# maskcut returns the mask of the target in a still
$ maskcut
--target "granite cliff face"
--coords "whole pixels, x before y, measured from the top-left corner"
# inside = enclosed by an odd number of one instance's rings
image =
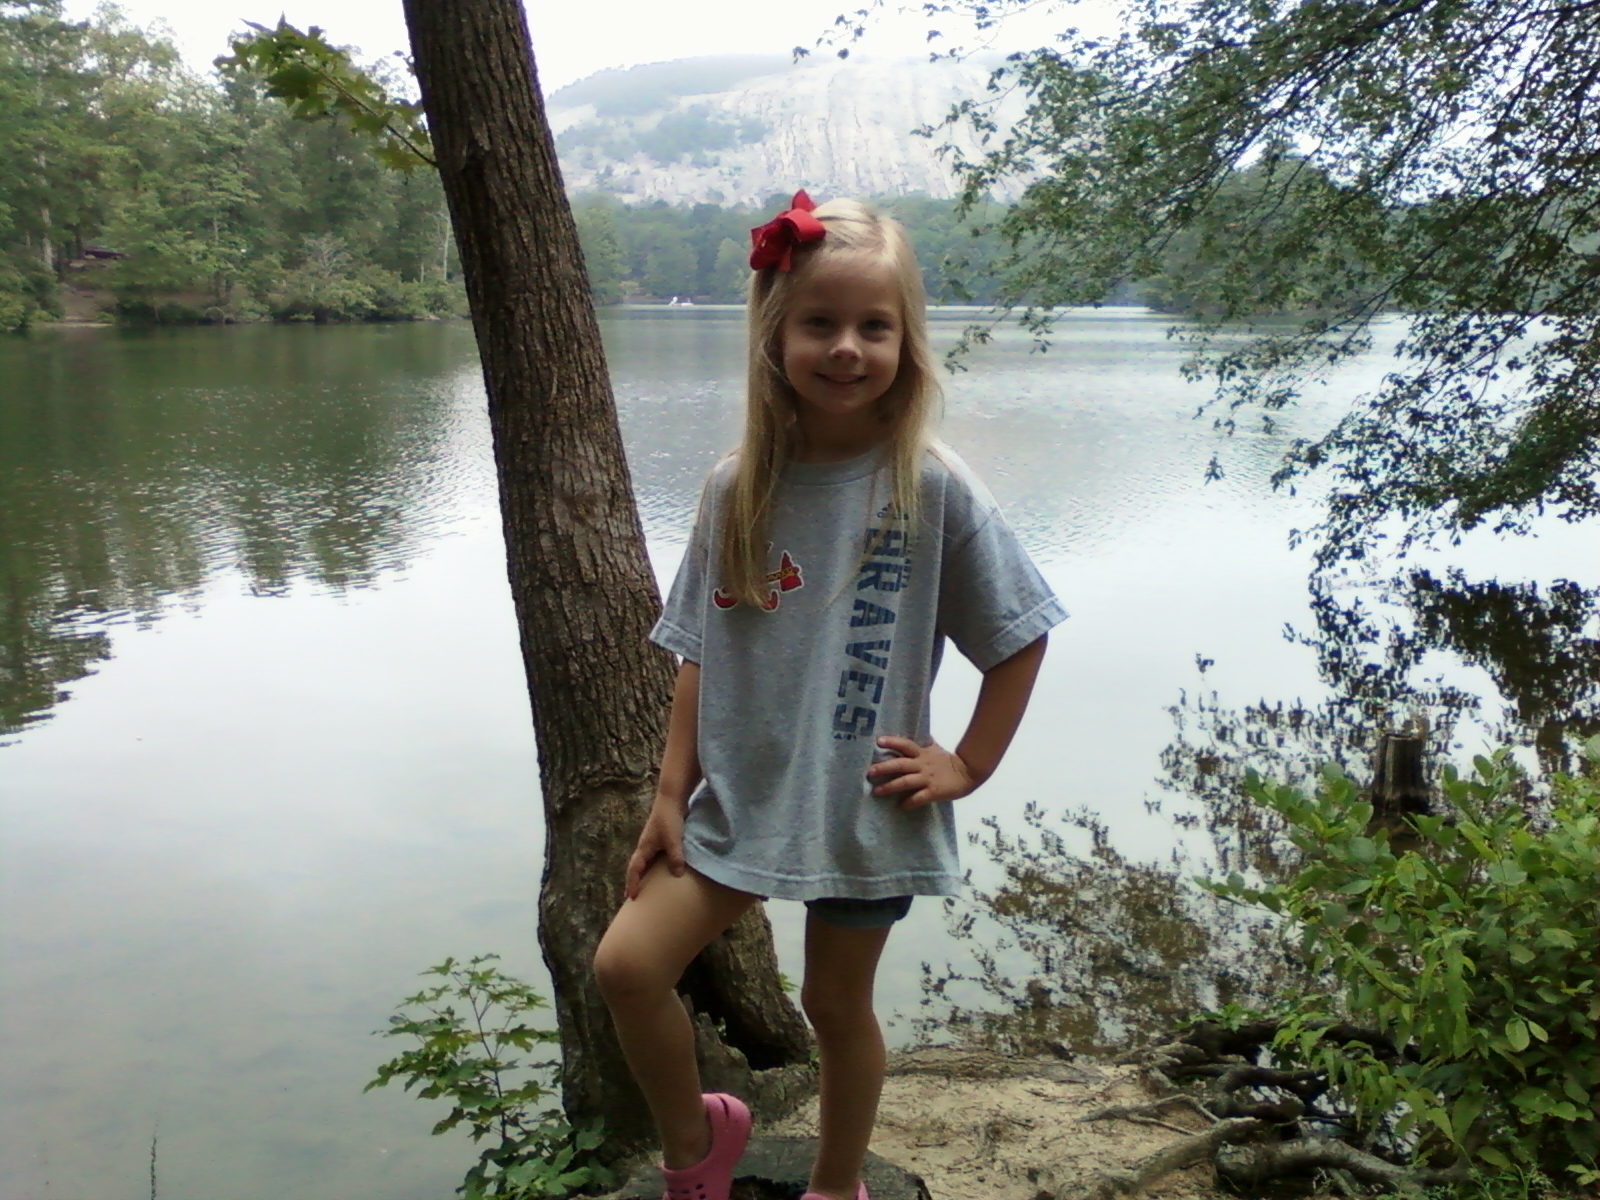
[[[915,128],[940,122],[953,105],[966,98],[987,98],[988,67],[971,63],[865,60],[802,61],[706,58],[603,73],[551,94],[548,108],[569,190],[610,192],[625,201],[759,205],[772,195],[804,187],[820,198],[839,195],[888,196],[918,193],[942,199],[956,194],[955,177],[936,149],[947,140],[976,148],[966,129],[938,130],[933,138],[915,136]],[[1008,115],[1021,105],[1011,102],[1001,111]]]

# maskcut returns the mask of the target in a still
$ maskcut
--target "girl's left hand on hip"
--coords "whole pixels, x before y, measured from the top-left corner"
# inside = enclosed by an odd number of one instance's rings
[[[872,795],[887,798],[903,796],[898,805],[901,810],[910,811],[938,801],[950,801],[966,796],[976,789],[978,782],[960,757],[932,742],[922,746],[907,737],[884,736],[877,739],[878,747],[895,751],[900,757],[873,764],[867,771],[868,779],[875,782]]]

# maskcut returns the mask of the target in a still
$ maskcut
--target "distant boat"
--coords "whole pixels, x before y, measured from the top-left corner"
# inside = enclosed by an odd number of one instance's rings
[[[675,295],[670,299],[668,307],[693,307],[695,303],[691,297],[680,297]]]

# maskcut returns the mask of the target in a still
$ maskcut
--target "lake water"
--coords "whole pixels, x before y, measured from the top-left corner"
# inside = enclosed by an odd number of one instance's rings
[[[498,951],[508,971],[543,985],[533,922],[542,851],[534,744],[504,567],[482,391],[470,328],[448,325],[160,330],[58,329],[0,342],[0,689],[0,985],[3,989],[0,1200],[113,1200],[147,1193],[155,1138],[161,1200],[445,1200],[473,1155],[464,1137],[429,1138],[438,1111],[396,1090],[360,1094],[375,1065],[399,1049],[370,1036],[424,968],[448,956]],[[1129,309],[1072,316],[1045,356],[1004,335],[949,382],[944,435],[989,483],[1074,618],[1055,634],[1031,711],[1001,772],[962,809],[1012,828],[1027,804],[1091,807],[1129,857],[1164,859],[1187,833],[1149,805],[1179,691],[1197,684],[1196,656],[1214,660],[1203,681],[1237,702],[1321,694],[1313,657],[1282,637],[1285,622],[1307,625],[1306,552],[1286,549],[1287,530],[1316,520],[1315,504],[1271,489],[1267,479],[1288,437],[1322,428],[1389,365],[1379,353],[1350,366],[1274,434],[1242,433],[1225,443],[1192,414],[1204,390],[1182,383],[1164,319]],[[742,375],[740,313],[660,310],[609,313],[604,324],[640,507],[662,581],[676,569],[703,473],[737,435]],[[1591,530],[1556,526],[1532,540],[1472,540],[1448,558],[1512,577],[1596,584]],[[879,1006],[900,1040],[919,997],[920,962],[958,954],[938,903],[923,901],[889,942]],[[955,740],[976,690],[977,674],[955,659],[936,688],[935,736]],[[799,978],[800,905],[770,906],[785,970]],[[1439,668],[1467,687],[1493,693],[1483,669],[1447,661]],[[1462,753],[1482,749],[1482,730],[1463,726]],[[1203,469],[1217,451],[1228,471],[1208,485]],[[959,313],[937,322],[944,345],[960,327]]]

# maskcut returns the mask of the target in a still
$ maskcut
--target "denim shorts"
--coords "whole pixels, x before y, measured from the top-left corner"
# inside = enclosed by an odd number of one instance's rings
[[[806,908],[824,922],[837,927],[856,929],[872,929],[889,927],[906,916],[911,906],[913,897],[907,895],[875,899],[827,898],[804,901]]]

